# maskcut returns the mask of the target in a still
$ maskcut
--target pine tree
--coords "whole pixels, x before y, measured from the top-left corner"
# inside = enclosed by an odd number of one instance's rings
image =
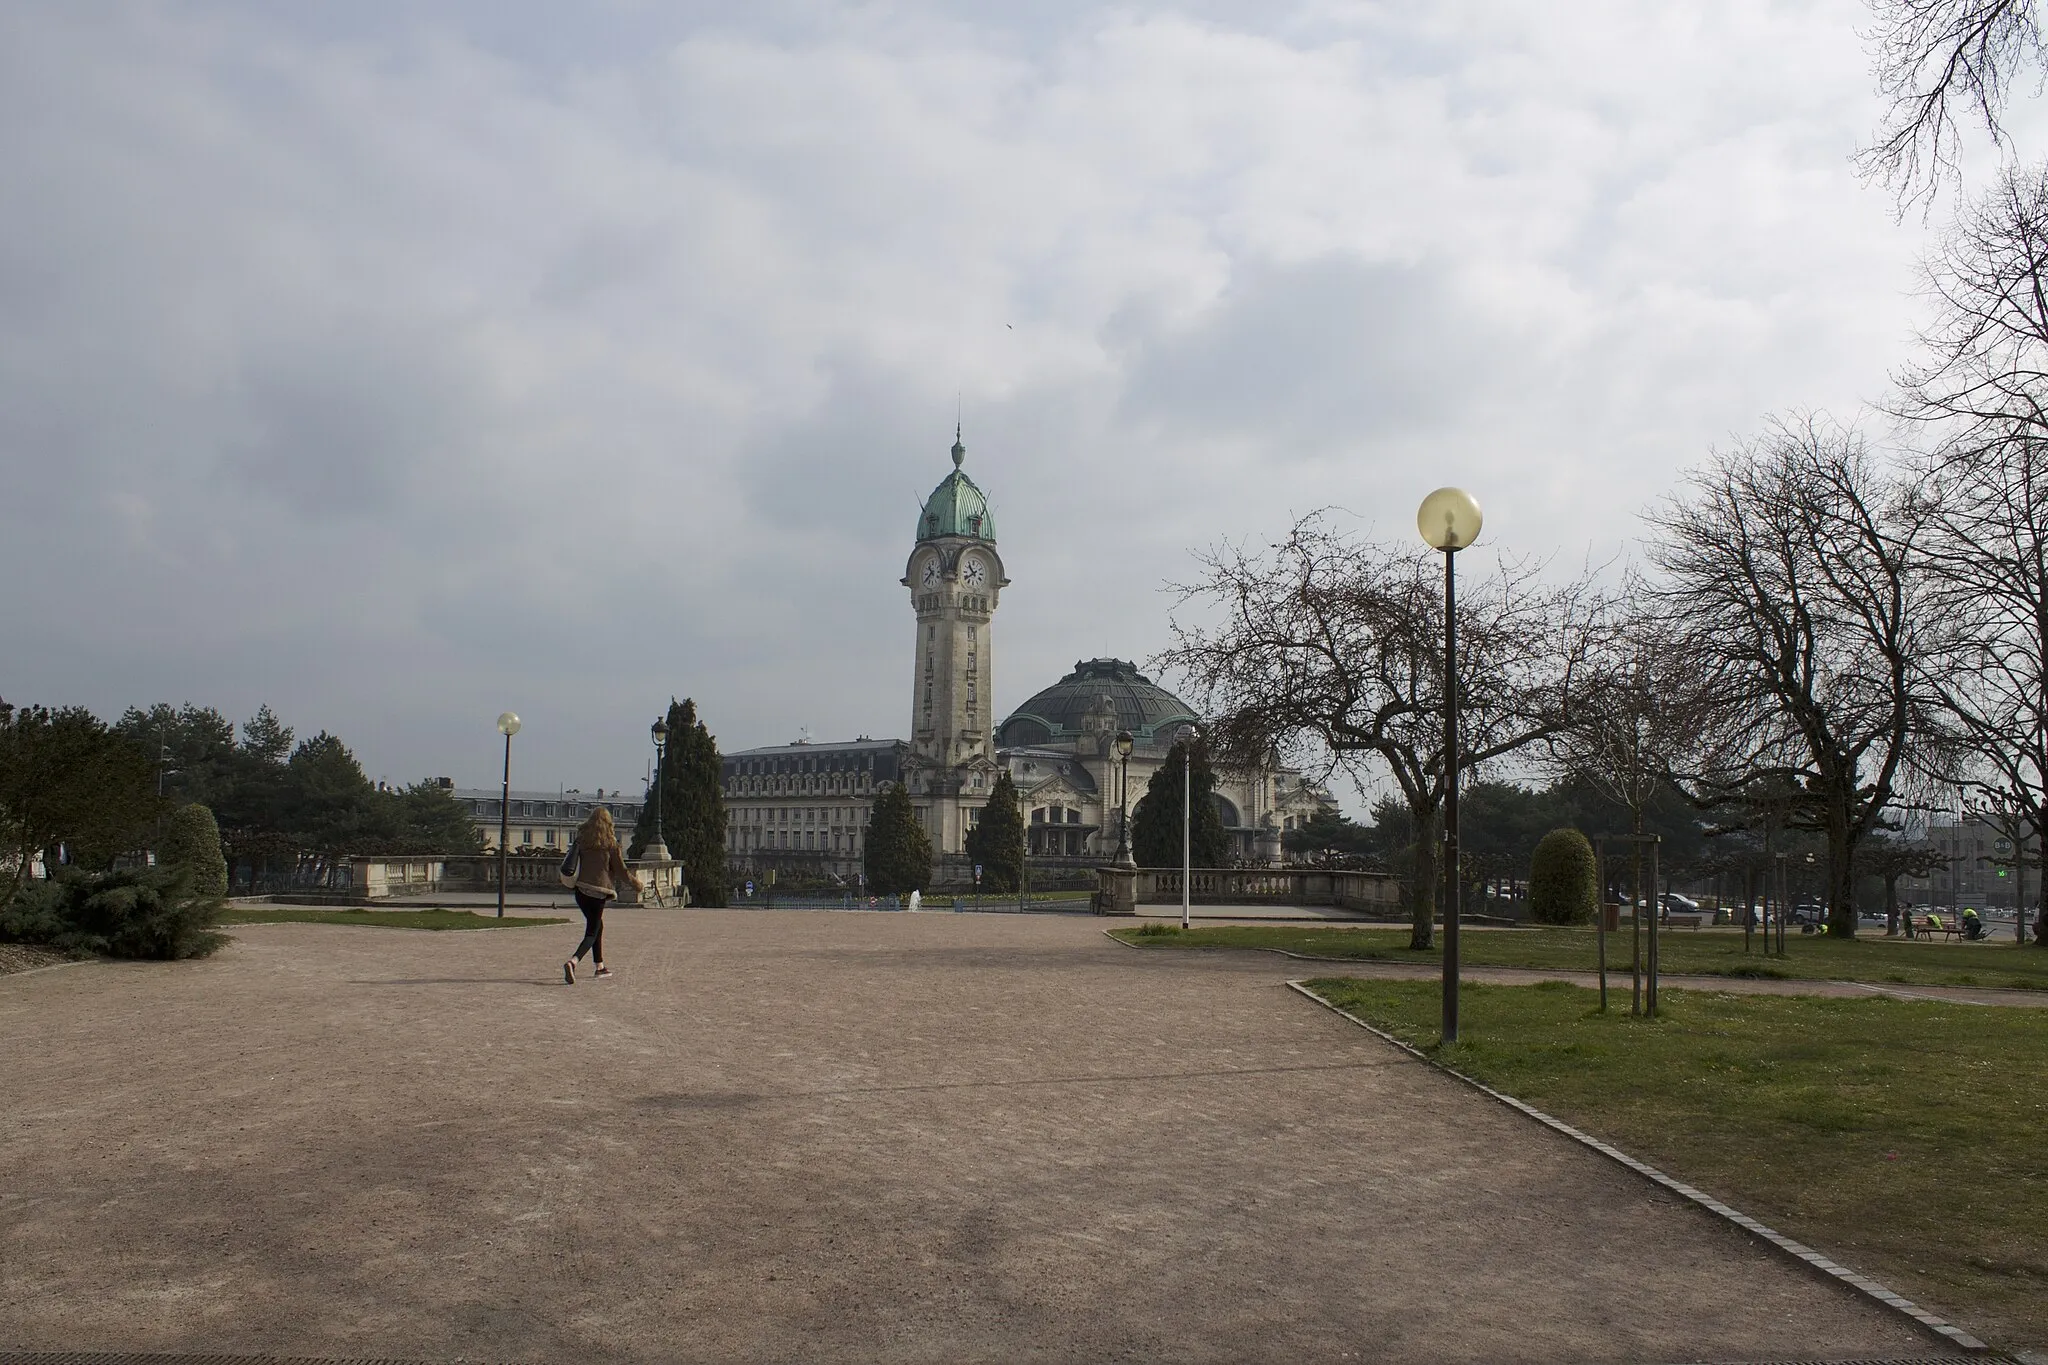
[[[1188,762],[1188,745],[1176,743],[1164,763],[1154,774],[1132,814],[1132,855],[1140,866],[1154,868],[1179,868],[1182,857],[1183,768]],[[1193,822],[1189,834],[1191,866],[1195,868],[1219,868],[1229,864],[1229,842],[1212,795],[1217,781],[1204,749],[1198,745],[1194,750],[1189,782],[1193,801]]]
[[[659,800],[662,841],[680,864],[692,905],[725,907],[728,895],[726,857],[727,815],[723,803],[722,760],[715,738],[700,719],[692,699],[672,700],[665,719],[669,734],[661,771]],[[636,856],[653,840],[655,794],[651,785],[631,840],[630,852]]]
[[[1008,770],[999,775],[977,825],[966,836],[965,849],[971,860],[982,868],[981,889],[994,892],[1013,892],[1021,886],[1024,854],[1024,824],[1016,789]]]
[[[865,838],[864,864],[869,891],[878,895],[900,895],[929,886],[932,867],[932,851],[928,835],[916,820],[907,789],[901,784],[893,784],[876,801]]]
[[[160,855],[165,866],[185,872],[191,895],[207,898],[224,898],[228,889],[228,871],[216,820],[210,809],[203,804],[191,803],[177,809],[169,819]]]

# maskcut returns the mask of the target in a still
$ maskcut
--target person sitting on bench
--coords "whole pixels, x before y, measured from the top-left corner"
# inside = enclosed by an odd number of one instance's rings
[[[1967,940],[1978,940],[1984,937],[1984,927],[1977,909],[1966,907],[1961,913],[1962,936]]]

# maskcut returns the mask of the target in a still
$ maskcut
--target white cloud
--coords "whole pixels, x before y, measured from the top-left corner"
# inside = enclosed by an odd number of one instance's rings
[[[514,705],[534,781],[613,785],[642,769],[645,722],[671,692],[694,693],[729,748],[794,735],[899,732],[909,633],[900,575],[915,503],[943,473],[956,392],[966,412],[971,471],[991,492],[1014,585],[1004,599],[998,703],[1007,707],[1093,653],[1142,657],[1164,639],[1162,581],[1184,572],[1188,547],[1276,528],[1292,512],[1337,502],[1403,535],[1418,494],[1451,477],[1482,491],[1491,535],[1568,559],[1631,534],[1634,511],[1716,442],[1788,404],[1854,410],[1903,351],[1917,222],[1898,227],[1846,160],[1874,116],[1853,3],[1467,4],[1032,8],[995,23],[968,6],[591,7],[582,24],[539,9],[322,6],[23,7],[0,19],[0,169],[14,201],[0,228],[0,574],[25,586],[0,605],[9,699],[80,700],[101,709],[186,697],[345,734],[381,775],[482,777],[493,761],[491,716]]]

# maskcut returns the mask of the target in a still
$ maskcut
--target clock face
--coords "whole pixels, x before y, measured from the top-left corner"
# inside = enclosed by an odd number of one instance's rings
[[[938,581],[940,574],[939,562],[935,557],[926,561],[920,580],[921,584],[928,587],[934,585]]]
[[[986,572],[982,561],[978,559],[969,559],[965,566],[963,574],[964,579],[969,585],[977,587],[983,585],[986,579]]]

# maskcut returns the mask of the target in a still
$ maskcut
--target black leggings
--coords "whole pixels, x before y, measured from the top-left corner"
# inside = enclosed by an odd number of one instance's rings
[[[574,959],[580,961],[587,952],[594,953],[594,961],[601,966],[604,960],[602,947],[603,915],[606,902],[603,898],[591,896],[579,889],[574,894],[576,903],[583,913],[586,924],[586,931],[574,954]]]

